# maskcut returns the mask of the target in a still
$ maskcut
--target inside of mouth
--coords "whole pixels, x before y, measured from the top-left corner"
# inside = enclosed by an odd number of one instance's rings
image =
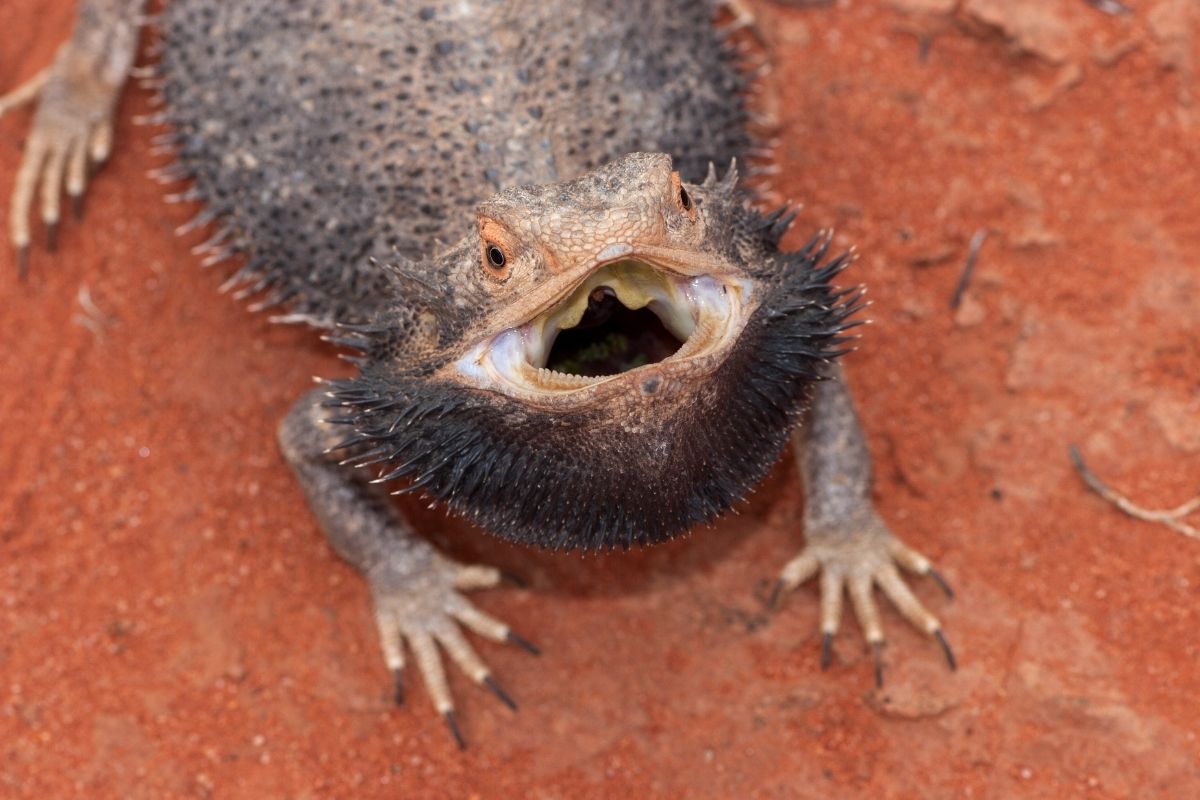
[[[454,372],[474,386],[527,398],[561,398],[654,364],[670,365],[696,362],[702,370],[712,360],[705,360],[729,344],[743,317],[742,307],[748,294],[747,286],[710,275],[689,275],[681,269],[630,259],[601,264],[566,292],[565,296],[528,321],[481,340],[455,361]]]
[[[599,285],[589,291],[587,307],[577,324],[558,333],[547,357],[546,367],[553,371],[571,375],[598,377],[619,374],[644,365],[662,361],[679,350],[683,342],[669,331],[650,306],[633,309],[627,307],[611,286]]]

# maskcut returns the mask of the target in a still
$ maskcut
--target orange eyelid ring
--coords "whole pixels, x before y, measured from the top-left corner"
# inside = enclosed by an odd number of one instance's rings
[[[482,268],[489,278],[499,282],[504,282],[510,277],[512,266],[512,244],[510,235],[503,225],[491,219],[481,217],[480,222],[481,262]]]
[[[685,213],[694,219],[696,215],[695,205],[688,191],[683,185],[680,177],[677,171],[671,172],[671,189],[676,205]]]

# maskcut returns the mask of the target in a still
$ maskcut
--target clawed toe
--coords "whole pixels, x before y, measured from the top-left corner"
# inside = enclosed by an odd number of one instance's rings
[[[785,566],[767,601],[768,608],[776,609],[784,595],[815,575],[820,575],[820,668],[826,671],[832,662],[832,643],[840,626],[844,595],[849,595],[853,612],[871,649],[876,687],[882,687],[884,676],[883,650],[885,641],[879,609],[874,594],[877,587],[909,623],[937,641],[941,648],[951,671],[957,670],[956,658],[939,621],[915,596],[897,567],[931,578],[949,599],[954,597],[953,591],[944,577],[933,568],[928,559],[893,537],[889,536],[838,546],[825,542],[818,546],[810,546]]]
[[[404,705],[405,700],[405,690],[403,678],[403,668],[396,668],[392,670],[393,680],[393,697],[394,703],[398,706]]]
[[[83,216],[82,199],[91,167],[104,162],[111,151],[113,138],[112,113],[127,69],[126,58],[131,65],[137,28],[126,26],[124,39],[115,44],[120,54],[105,53],[107,68],[94,75],[96,53],[79,51],[76,43],[70,42],[60,50],[54,64],[0,99],[0,115],[17,106],[37,100],[38,105],[12,189],[8,223],[10,241],[15,249],[19,276],[27,275],[32,237],[30,218],[35,212],[35,195],[39,201],[38,213],[45,229],[45,245],[51,253],[57,248],[63,192],[67,195],[76,218]]]
[[[393,696],[397,705],[405,703],[404,673],[406,651],[412,654],[422,680],[438,713],[442,716],[457,745],[465,748],[466,742],[457,717],[444,662],[446,657],[475,683],[490,692],[514,713],[519,707],[513,697],[505,690],[465,635],[464,628],[494,642],[513,644],[534,655],[541,653],[536,646],[510,629],[506,624],[475,607],[460,592],[472,588],[494,586],[501,578],[500,572],[490,567],[457,565],[443,560],[434,563],[423,587],[375,584],[376,618],[382,650],[393,679]]]
[[[506,634],[507,641],[521,648],[527,652],[535,656],[540,656],[541,652],[539,648],[531,642],[510,630]]]
[[[827,671],[832,661],[832,646],[834,638],[834,634],[830,632],[822,632],[820,659],[819,663],[822,671]]]
[[[83,133],[66,128],[35,127],[25,151],[13,188],[9,220],[9,234],[17,253],[18,268],[22,276],[27,272],[32,235],[30,219],[33,212],[35,193],[40,196],[40,216],[45,232],[45,247],[50,253],[57,250],[61,219],[61,198],[65,189],[75,218],[81,219],[83,211],[83,194],[86,186],[87,154],[83,141]]]
[[[957,671],[957,666],[956,659],[953,651],[943,631],[939,629],[934,632],[935,639],[936,638],[943,650],[948,666],[951,671]]]
[[[883,641],[876,641],[871,644],[872,653],[874,668],[874,675],[875,685],[877,689],[883,688],[883,673],[884,667],[882,654],[883,648]]]
[[[466,741],[458,725],[454,704],[442,662],[442,653],[446,654],[461,670],[477,684],[489,690],[496,698],[513,712],[518,711],[518,705],[509,693],[502,687],[456,626],[451,625],[441,630],[435,637],[406,636],[417,655],[417,663],[424,682],[434,702],[435,706],[445,719],[453,737],[460,748],[466,748]],[[402,701],[403,693],[401,680],[398,674],[395,683],[398,701]],[[537,649],[520,637],[512,634],[506,638],[515,642],[524,642],[536,653]]]
[[[453,709],[449,709],[441,713],[452,736],[460,750],[466,750],[466,742],[459,727],[455,713]]]
[[[0,97],[0,117],[8,111],[33,101],[41,92],[51,74],[51,67],[46,67],[37,74],[7,94]]]
[[[928,567],[925,574],[935,582],[943,592],[948,599],[953,599],[955,594],[952,588],[946,579],[936,570],[931,567]]]
[[[496,695],[498,699],[514,712],[518,710],[517,705],[513,699],[501,688],[492,676],[489,675],[484,677],[482,683]]]

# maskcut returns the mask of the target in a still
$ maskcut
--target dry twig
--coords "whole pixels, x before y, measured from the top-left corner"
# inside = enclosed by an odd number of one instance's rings
[[[1162,524],[1173,530],[1190,538],[1200,540],[1200,530],[1184,521],[1184,517],[1200,509],[1200,495],[1173,509],[1165,510],[1154,510],[1146,509],[1136,504],[1101,481],[1086,465],[1078,449],[1072,444],[1069,451],[1072,462],[1080,476],[1088,487],[1128,515],[1140,520]]]

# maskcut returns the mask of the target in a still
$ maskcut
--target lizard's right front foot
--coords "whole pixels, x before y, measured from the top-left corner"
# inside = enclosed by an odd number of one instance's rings
[[[53,64],[23,85],[0,98],[0,116],[12,108],[40,98],[13,187],[9,212],[9,234],[17,253],[19,272],[23,278],[27,268],[31,237],[30,220],[35,191],[40,190],[40,215],[46,230],[47,248],[55,250],[60,213],[60,195],[65,188],[78,218],[82,213],[82,200],[91,161],[94,166],[104,162],[110,154],[113,137],[113,116],[117,98],[132,63],[132,40],[136,40],[136,28],[131,21],[132,32],[115,31],[112,39],[86,39],[84,47],[71,40],[61,47]]]
[[[870,507],[835,523],[835,529],[808,531],[808,545],[783,568],[768,604],[773,609],[784,594],[820,573],[821,669],[830,665],[833,638],[840,624],[844,592],[848,591],[854,611],[873,654],[876,687],[883,687],[882,651],[885,639],[872,589],[877,586],[911,624],[939,642],[951,671],[956,670],[956,660],[938,619],[924,607],[908,587],[898,568],[932,578],[949,598],[954,597],[950,586],[933,567],[930,560],[897,538]]]
[[[494,679],[490,670],[468,642],[459,625],[493,641],[514,643],[536,656],[539,652],[535,646],[512,631],[507,625],[474,607],[460,592],[496,586],[503,574],[493,567],[459,564],[443,557],[429,546],[418,546],[412,549],[404,548],[366,572],[374,600],[376,619],[386,662],[394,677],[396,703],[403,703],[404,643],[412,653],[437,710],[442,716],[459,747],[465,747],[438,646],[475,682],[490,689],[504,704],[515,711],[516,704]]]

